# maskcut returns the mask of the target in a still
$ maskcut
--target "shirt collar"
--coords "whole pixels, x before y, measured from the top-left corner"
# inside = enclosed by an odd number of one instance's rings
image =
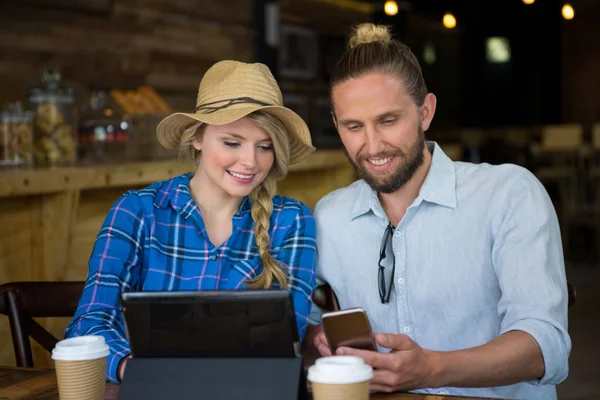
[[[154,203],[157,208],[166,208],[170,205],[177,211],[183,214],[184,218],[188,218],[194,210],[200,211],[196,203],[193,199],[190,192],[190,180],[193,175],[192,172],[177,176],[169,180],[162,182],[157,191]],[[242,216],[251,211],[252,203],[247,195],[241,203],[239,211],[235,214],[234,218]]]
[[[456,178],[453,162],[443,151],[436,142],[428,141],[427,146],[432,153],[432,160],[428,173],[418,195],[422,200],[452,208],[456,208],[457,204],[456,193]],[[351,220],[371,211],[376,215],[387,219],[379,201],[377,194],[364,180],[359,187],[357,195],[351,214]]]
[[[456,187],[456,175],[453,161],[447,156],[436,142],[427,142],[428,147],[433,153],[431,165],[426,178],[420,190],[420,196],[426,201],[451,208],[457,208]]]

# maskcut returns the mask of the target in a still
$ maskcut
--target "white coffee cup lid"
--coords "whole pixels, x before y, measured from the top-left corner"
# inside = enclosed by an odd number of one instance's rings
[[[309,381],[316,383],[331,384],[344,384],[362,382],[370,380],[374,374],[371,366],[364,363],[362,358],[354,356],[331,356],[317,359],[315,364],[309,368],[307,377]]]
[[[89,360],[96,359],[108,356],[109,352],[109,347],[105,342],[105,337],[93,335],[87,336],[80,336],[66,339],[58,342],[52,352],[52,359],[57,360],[69,361],[84,360]]]

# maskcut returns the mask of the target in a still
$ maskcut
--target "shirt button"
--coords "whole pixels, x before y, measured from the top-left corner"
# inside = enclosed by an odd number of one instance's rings
[[[216,260],[217,259],[217,255],[214,255],[209,258],[212,260]]]
[[[404,280],[401,276],[397,281],[399,285],[400,285],[404,284]]]
[[[400,231],[396,231],[394,234],[395,237],[400,237],[402,234],[402,232]]]
[[[410,328],[409,326],[405,326],[403,330],[404,330],[405,333],[409,333],[410,332]]]

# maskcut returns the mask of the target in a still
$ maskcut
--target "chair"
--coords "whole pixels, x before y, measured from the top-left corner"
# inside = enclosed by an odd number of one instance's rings
[[[320,307],[322,309],[326,311],[336,311],[340,309],[337,297],[332,289],[328,283],[316,287],[313,293],[312,297],[313,303]]]
[[[546,125],[542,127],[542,134],[541,151],[556,151],[560,152],[571,151],[575,151],[579,150],[583,142],[583,126],[580,124],[564,124],[560,125]]]
[[[8,315],[17,367],[34,367],[31,345],[29,339],[29,335],[46,350],[51,352],[58,340],[32,318],[57,317],[71,317],[75,314],[85,282],[13,282],[0,285],[0,314]]]
[[[340,309],[337,297],[332,289],[329,284],[326,284],[316,287],[313,293],[312,299],[315,304],[321,308],[326,311],[336,311]],[[569,309],[574,305],[576,300],[577,294],[575,287],[569,282],[567,282],[568,298],[568,307]]]
[[[555,185],[558,190],[558,202],[559,206],[557,212],[560,224],[564,251],[567,256],[571,256],[571,232],[578,223],[587,219],[583,207],[586,189],[585,166],[587,146],[584,140],[584,132],[582,124],[563,124],[561,125],[544,125],[541,130],[541,143],[536,155],[536,161],[535,174],[544,185]]]

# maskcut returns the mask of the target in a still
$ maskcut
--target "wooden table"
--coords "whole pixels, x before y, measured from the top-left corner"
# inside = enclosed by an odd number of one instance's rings
[[[0,400],[10,400],[34,398],[37,400],[58,400],[58,392],[55,372],[51,369],[38,369],[7,367],[0,367]],[[371,396],[372,399],[387,400],[448,400],[452,399],[475,400],[485,400],[480,398],[452,397],[443,396],[423,395],[403,393],[396,393],[392,394],[378,394]],[[105,395],[105,399],[110,400],[114,400],[118,399],[119,386],[111,383],[107,383]]]

